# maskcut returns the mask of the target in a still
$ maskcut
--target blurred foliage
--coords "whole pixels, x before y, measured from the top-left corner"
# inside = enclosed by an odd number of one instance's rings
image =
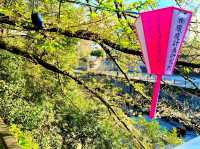
[[[172,145],[172,144],[174,145],[182,143],[182,140],[180,138],[178,139],[176,131],[176,129],[173,129],[172,132],[167,131],[165,128],[161,128],[161,127],[156,119],[152,120],[154,121],[146,120],[144,117],[140,116],[139,117],[139,118],[135,120],[133,119],[134,122],[141,130],[144,136],[148,138],[152,138],[150,143],[154,146],[151,148],[164,148],[165,146],[164,141],[165,141]]]
[[[147,99],[151,99],[151,97],[147,95],[144,91],[145,91],[145,85],[142,83],[134,83],[134,89],[137,91]]]
[[[12,124],[9,129],[11,133],[11,134],[15,136],[19,144],[22,149],[39,149],[39,145],[35,143],[35,142],[31,134],[32,133],[27,132],[23,132],[18,128],[17,127],[15,124]]]
[[[93,56],[99,57],[103,57],[104,55],[103,51],[101,50],[93,50],[90,55]]]

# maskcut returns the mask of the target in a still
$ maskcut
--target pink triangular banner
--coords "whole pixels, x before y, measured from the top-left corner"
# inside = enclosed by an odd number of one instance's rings
[[[150,74],[156,74],[157,78],[156,83],[154,89],[154,93],[151,106],[150,117],[153,118],[155,117],[157,101],[158,99],[160,87],[160,82],[162,79],[162,75],[170,75],[173,73],[180,49],[184,40],[185,35],[187,31],[190,20],[191,22],[192,12],[182,9],[174,7],[169,7],[140,13],[138,18],[136,20],[135,25],[137,33],[140,43],[145,64],[147,68],[147,72]]]

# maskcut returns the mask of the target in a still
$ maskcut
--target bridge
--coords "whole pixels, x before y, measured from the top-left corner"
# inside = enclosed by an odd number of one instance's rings
[[[179,75],[174,75],[170,76],[163,76],[163,78],[161,84],[165,84],[164,83],[169,85],[174,86],[185,88],[195,89],[196,87],[200,88],[200,77],[195,77],[188,78],[191,80],[188,80]],[[91,71],[75,70],[75,73],[79,74],[83,73],[84,74],[103,75],[113,77],[121,78],[125,78],[123,74],[119,71],[104,71],[96,69]],[[134,72],[128,72],[127,75],[130,80],[138,80],[146,82],[150,82],[154,83],[156,79],[156,76],[154,75],[150,75],[146,73]]]

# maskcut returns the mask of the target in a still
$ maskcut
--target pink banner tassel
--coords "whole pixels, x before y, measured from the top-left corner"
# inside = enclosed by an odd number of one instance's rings
[[[154,117],[155,117],[157,104],[159,95],[160,88],[160,84],[162,79],[162,75],[157,75],[156,83],[155,83],[153,95],[151,106],[150,113],[150,115],[149,115],[152,120]]]

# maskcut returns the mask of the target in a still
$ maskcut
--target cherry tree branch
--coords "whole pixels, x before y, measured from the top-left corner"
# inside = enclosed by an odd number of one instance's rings
[[[67,37],[77,38],[87,40],[93,41],[97,43],[98,44],[104,44],[115,50],[128,54],[138,56],[142,57],[140,56],[142,55],[141,51],[138,50],[140,49],[135,49],[121,46],[121,45],[116,43],[113,41],[102,37],[100,34],[96,33],[86,30],[78,30],[74,32],[73,32],[69,30],[64,30],[61,28],[48,28],[44,30],[46,31],[45,32],[59,33],[57,34],[63,35]],[[177,65],[182,66],[193,68],[200,68],[200,63],[192,63],[184,61],[177,61]],[[0,16],[0,23],[2,23],[16,26],[16,21],[11,19],[10,17],[6,16]],[[35,30],[33,27],[29,26],[20,26],[24,29],[29,31],[34,30]]]

